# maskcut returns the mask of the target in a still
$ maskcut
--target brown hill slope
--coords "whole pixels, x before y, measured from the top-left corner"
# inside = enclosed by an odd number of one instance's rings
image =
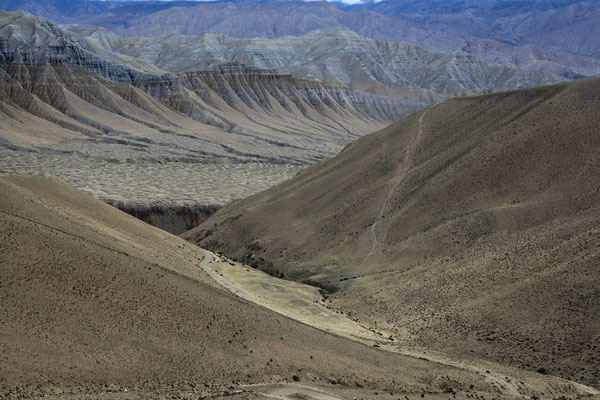
[[[13,175],[0,175],[0,319],[0,395],[8,394],[17,386],[24,392],[38,396],[48,389],[100,392],[110,389],[148,390],[166,388],[177,391],[194,384],[205,390],[216,390],[232,384],[290,381],[295,374],[303,381],[315,383],[336,380],[348,385],[414,391],[443,391],[441,377],[451,378],[453,387],[490,389],[481,376],[377,350],[309,327],[235,297],[212,281],[198,266],[203,253],[195,246],[142,222],[63,184],[42,178]]]
[[[202,225],[184,235],[188,240],[268,269],[277,269],[296,279],[306,279],[347,287],[332,297],[333,304],[412,343],[453,353],[494,359],[533,370],[542,368],[551,373],[599,385],[600,315],[599,271],[600,251],[600,182],[597,172],[600,167],[600,96],[600,79],[572,83],[447,101],[411,116],[383,130],[355,141],[336,157],[309,168],[286,183],[223,208]]]

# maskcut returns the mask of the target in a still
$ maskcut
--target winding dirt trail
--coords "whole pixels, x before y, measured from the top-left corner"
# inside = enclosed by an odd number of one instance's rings
[[[249,301],[288,317],[327,332],[335,334],[372,346],[376,346],[383,350],[415,358],[425,359],[431,362],[449,366],[482,376],[503,395],[510,398],[530,398],[522,391],[528,387],[512,383],[523,381],[522,377],[509,376],[506,371],[491,371],[495,368],[485,363],[474,363],[467,360],[454,360],[441,355],[427,354],[414,350],[405,349],[388,338],[388,334],[376,331],[332,309],[328,308],[317,288],[299,283],[276,278],[254,269],[218,256],[209,251],[202,249],[205,256],[198,266],[222,286],[244,300]],[[269,397],[282,399],[303,398],[321,400],[337,400],[337,397],[324,394],[310,388],[299,385],[283,385],[264,395]],[[551,376],[545,376],[538,379],[547,379],[557,385],[562,385],[581,395],[599,395],[600,391],[582,384]]]
[[[370,236],[371,248],[363,260],[363,263],[376,252],[378,241],[377,228],[384,215],[389,203],[393,196],[398,190],[407,176],[414,163],[414,156],[413,154],[421,140],[423,133],[423,120],[427,113],[435,107],[435,105],[433,105],[424,110],[418,120],[417,128],[417,132],[414,138],[409,143],[406,148],[404,158],[400,170],[396,175],[392,183],[378,215],[376,219],[370,228]]]
[[[218,283],[239,297],[306,324],[325,331],[357,340],[366,340],[373,343],[382,339],[381,335],[363,326],[340,313],[327,307],[318,289],[312,286],[272,277],[262,272],[222,258],[204,249],[205,256],[199,266]]]

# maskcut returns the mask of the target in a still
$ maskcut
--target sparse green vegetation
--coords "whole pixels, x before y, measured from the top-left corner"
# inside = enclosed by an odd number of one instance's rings
[[[319,282],[313,281],[308,279],[301,282],[303,283],[311,286],[318,287],[320,292],[325,298],[340,291],[341,289],[340,287],[326,283]]]

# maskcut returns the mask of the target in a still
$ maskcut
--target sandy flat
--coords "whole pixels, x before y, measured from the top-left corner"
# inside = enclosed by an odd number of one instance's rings
[[[222,205],[236,199],[247,197],[292,177],[304,167],[296,165],[251,163],[239,164],[212,164],[175,162],[169,163],[110,163],[105,161],[60,155],[55,156],[43,154],[15,152],[0,147],[0,171],[43,175],[60,180],[99,199],[111,203],[176,206],[189,205]]]

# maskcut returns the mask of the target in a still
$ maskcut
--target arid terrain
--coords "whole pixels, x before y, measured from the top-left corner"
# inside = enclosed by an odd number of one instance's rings
[[[64,184],[40,176],[0,175],[0,248],[3,259],[0,275],[1,324],[0,329],[0,392],[3,398],[105,399],[180,398],[300,399],[390,398],[448,398],[538,396],[544,393],[571,398],[588,394],[592,389],[551,377],[509,369],[483,370],[492,366],[466,367],[394,350],[392,341],[329,309],[315,288],[275,278],[219,257],[138,220]],[[277,300],[283,294],[288,303]]]
[[[600,400],[600,2],[583,0],[197,0],[0,0],[0,400],[201,400],[205,399],[356,400]]]
[[[101,160],[93,160],[61,155],[56,156],[46,155],[41,157],[37,154],[29,152],[21,153],[0,148],[0,157],[3,161],[0,170],[30,174],[40,174],[60,180],[72,186],[169,232],[179,234],[198,225],[222,205],[269,188],[292,177],[305,166],[299,165],[282,165],[259,163],[220,163],[216,164],[171,162],[167,163],[107,163]]]
[[[255,193],[288,179],[303,167],[334,155],[346,144],[433,103],[457,95],[478,94],[520,87],[562,82],[567,79],[555,74],[487,63],[467,55],[427,51],[417,46],[373,41],[342,27],[314,32],[301,37],[242,40],[209,33],[194,37],[122,38],[102,28],[69,30],[48,20],[21,12],[0,12],[0,142],[1,172],[38,173],[64,181],[176,235],[199,224],[219,206]]]
[[[120,391],[155,390],[216,392],[239,389],[240,385],[302,381],[313,383],[344,382],[344,386],[414,392],[445,389],[434,382],[442,376],[464,389],[474,383],[479,391],[491,389],[482,376],[386,352],[306,326],[235,296],[215,282],[201,267],[208,255],[193,245],[146,224],[65,185],[45,178],[3,174],[0,181],[1,253],[3,257],[0,293],[2,297],[0,347],[3,357],[0,377],[2,392],[33,396],[44,394],[71,394]]]
[[[400,342],[463,357],[476,357],[599,386],[600,308],[598,257],[599,152],[598,120],[600,79],[451,100],[414,114],[389,127],[350,144],[337,156],[302,171],[293,179],[264,192],[230,204],[183,237],[198,244],[269,272],[281,272],[289,279],[313,283],[337,292],[330,297],[332,307],[391,333]]]
[[[542,71],[534,71],[484,61],[471,55],[454,52],[441,52],[426,50],[420,46],[369,39],[345,27],[338,26],[327,29],[317,30],[299,36],[288,36],[275,39],[254,38],[250,39],[237,39],[214,33],[207,32],[192,36],[174,35],[155,37],[123,38],[104,29],[78,29],[74,31],[85,37],[92,45],[115,54],[136,59],[173,73],[179,73],[210,68],[225,62],[234,62],[261,69],[273,69],[289,73],[297,77],[314,80],[330,84],[342,84],[364,92],[403,99],[407,105],[427,104],[447,98],[461,95],[482,94],[516,88],[563,82],[567,79],[559,75]]]
[[[347,86],[303,79],[271,69],[260,69],[226,62],[183,74],[174,74],[134,58],[110,51],[49,21],[20,12],[8,13],[0,11],[0,154],[3,160],[0,171],[43,173],[80,187],[83,180],[87,192],[113,203],[124,203],[123,209],[167,210],[189,206],[206,208],[254,193],[290,176],[290,172],[335,154],[347,143],[428,104],[430,100],[408,100],[358,91]],[[226,184],[217,189],[213,183],[215,170]],[[167,174],[170,164],[181,170],[179,177]],[[262,164],[242,169],[242,164]]]
[[[104,27],[124,37],[139,37],[181,35],[193,36],[205,32],[214,32],[236,38],[276,38],[286,36],[300,36],[313,31],[342,26],[368,38],[383,41],[415,44],[427,50],[470,54],[480,59],[507,66],[558,74],[569,79],[596,76],[600,73],[599,48],[597,37],[600,17],[600,7],[597,2],[586,0],[485,0],[411,0],[351,1],[350,5],[342,1],[328,3],[324,1],[312,2],[263,0],[259,1],[247,0],[200,2],[186,1],[161,2],[149,1],[119,1],[11,0],[0,0],[0,8],[9,11],[23,10],[73,28],[90,28]]]

